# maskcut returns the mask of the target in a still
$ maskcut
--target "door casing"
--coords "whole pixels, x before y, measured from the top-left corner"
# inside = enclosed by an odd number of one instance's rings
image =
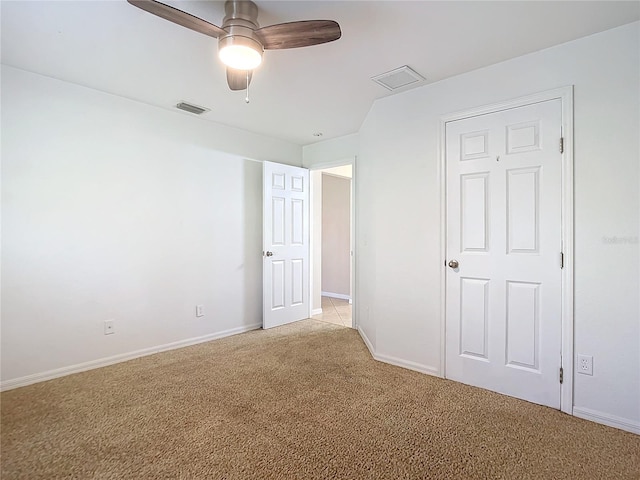
[[[446,207],[446,123],[454,121],[560,98],[562,106],[562,133],[564,148],[562,155],[562,205],[561,209],[562,221],[562,251],[564,255],[564,265],[561,276],[561,292],[562,354],[563,382],[560,386],[561,392],[561,411],[572,414],[573,406],[573,382],[574,301],[573,291],[574,273],[574,214],[573,169],[573,85],[560,88],[502,102],[453,113],[444,116],[440,118],[439,147],[440,160],[438,173],[440,188],[440,229],[441,233],[440,246],[440,283],[441,287],[440,298],[441,325],[440,352],[440,376],[444,378],[446,374],[446,235],[447,228]]]

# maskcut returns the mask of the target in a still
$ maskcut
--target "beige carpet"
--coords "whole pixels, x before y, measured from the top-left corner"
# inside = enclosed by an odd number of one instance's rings
[[[1,396],[1,449],[2,479],[174,479],[549,479],[640,479],[640,437],[504,396],[373,361],[355,330],[311,320],[268,331],[256,331],[5,392]]]

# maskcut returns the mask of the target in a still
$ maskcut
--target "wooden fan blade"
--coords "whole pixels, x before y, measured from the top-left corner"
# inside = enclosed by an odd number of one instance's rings
[[[285,49],[309,46],[326,43],[339,39],[341,36],[341,29],[337,22],[329,20],[312,20],[308,21],[298,21],[272,25],[261,28],[255,31],[265,49]]]
[[[170,6],[154,0],[126,0],[131,4],[141,9],[177,24],[206,35],[216,38],[228,34],[223,29],[202,19]]]
[[[230,89],[234,91],[246,89],[251,80],[253,71],[241,70],[230,68],[229,66],[226,71],[227,77],[227,81]],[[247,71],[249,76],[248,81],[247,80]]]

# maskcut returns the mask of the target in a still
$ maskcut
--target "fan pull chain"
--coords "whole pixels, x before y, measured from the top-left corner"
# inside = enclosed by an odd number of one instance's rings
[[[250,102],[249,95],[249,71],[247,70],[246,76],[247,80],[246,95],[245,102],[248,104]]]

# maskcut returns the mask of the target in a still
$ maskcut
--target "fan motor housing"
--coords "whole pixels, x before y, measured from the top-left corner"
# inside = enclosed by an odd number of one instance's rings
[[[222,29],[226,31],[227,35],[219,37],[218,48],[219,51],[228,46],[235,45],[247,46],[258,52],[262,55],[264,51],[263,45],[255,32],[259,27],[257,20],[258,12],[258,7],[253,1],[240,1],[228,0],[225,4],[225,11],[226,15],[223,20]]]
[[[218,49],[219,51],[228,46],[236,45],[247,46],[260,53],[261,56],[264,52],[264,49],[262,44],[255,35],[251,29],[241,29],[235,26],[228,30],[229,34],[219,38],[218,43]]]
[[[225,4],[225,12],[226,16],[223,20],[223,28],[230,20],[245,20],[251,22],[258,29],[257,16],[258,18],[258,7],[253,1],[245,1],[227,0]]]

